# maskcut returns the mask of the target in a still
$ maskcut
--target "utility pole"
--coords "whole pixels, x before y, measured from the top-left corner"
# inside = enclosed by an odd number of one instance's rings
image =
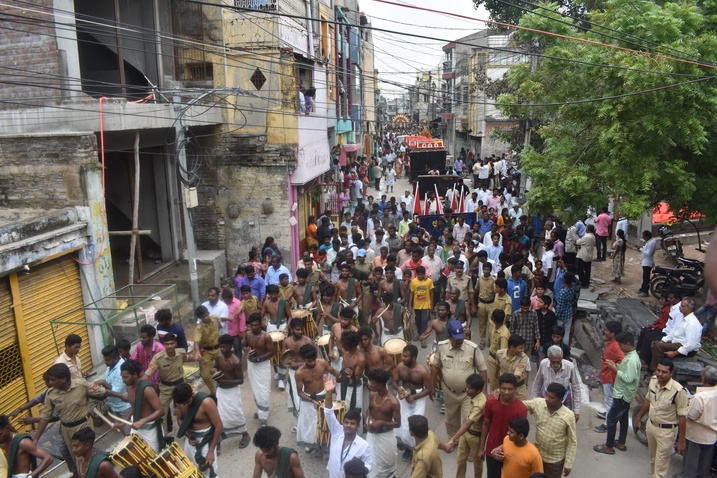
[[[187,199],[191,191],[185,182],[191,179],[185,177],[182,186],[182,206],[185,228],[186,246],[189,269],[193,308],[196,309],[201,303],[201,299],[198,286],[198,272],[196,258],[196,247],[194,234]],[[184,144],[184,127],[181,123],[182,110],[180,97],[176,96],[174,98],[177,119],[175,122],[175,133],[177,148],[177,160],[181,166],[179,174],[183,175],[183,171],[187,171],[187,167],[186,152]]]

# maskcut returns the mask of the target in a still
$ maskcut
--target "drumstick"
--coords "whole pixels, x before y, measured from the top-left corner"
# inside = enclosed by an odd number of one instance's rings
[[[95,409],[93,409],[91,413],[96,417],[100,418],[112,428],[114,428],[115,424],[108,419],[102,414],[100,413]]]
[[[132,422],[130,422],[115,415],[110,412],[108,412],[108,416],[109,416],[114,419],[121,423],[126,424],[124,425],[132,426]]]
[[[381,318],[384,313],[390,308],[390,304],[389,306],[385,306],[387,307],[382,311],[381,312],[378,316],[376,316],[374,320],[376,321],[380,318]]]
[[[317,301],[321,309],[322,314],[324,311],[323,305],[319,297],[318,299],[317,297]]]

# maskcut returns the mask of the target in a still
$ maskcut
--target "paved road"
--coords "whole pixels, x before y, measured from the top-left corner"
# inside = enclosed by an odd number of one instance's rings
[[[618,452],[613,456],[600,455],[592,451],[592,445],[603,442],[606,435],[598,435],[592,431],[593,427],[601,422],[596,418],[593,410],[584,406],[578,426],[578,447],[577,458],[571,477],[591,477],[597,475],[611,477],[649,477],[649,458],[647,448],[636,441],[632,432],[628,437],[627,442],[628,452]],[[220,477],[251,477],[256,448],[252,445],[242,450],[238,449],[239,438],[232,438],[223,443],[222,454],[219,458]],[[296,420],[287,411],[287,392],[281,392],[273,381],[270,419],[269,424],[282,430],[281,446],[295,446],[295,435],[291,432]],[[305,475],[309,477],[327,477],[326,462],[320,459],[317,454],[308,455],[302,450],[298,450]],[[439,403],[428,403],[426,415],[432,428],[441,440],[447,440],[443,417],[439,412]],[[244,410],[249,422],[249,431],[252,436],[259,427],[259,421],[252,418],[256,409],[248,382],[242,386],[242,394],[244,401]],[[455,453],[450,455],[442,453],[444,476],[449,477],[455,476]],[[404,478],[411,476],[410,463],[402,462],[397,451],[398,467],[397,478]],[[401,195],[404,189],[409,186],[407,179],[399,179],[394,189],[396,197]],[[430,349],[419,349],[419,362],[425,364],[427,355]],[[476,324],[474,324],[473,336],[478,337]],[[532,442],[535,433],[531,431],[530,438]],[[377,196],[372,188],[369,193]],[[469,465],[468,474],[473,476]],[[108,448],[112,445],[102,444]]]

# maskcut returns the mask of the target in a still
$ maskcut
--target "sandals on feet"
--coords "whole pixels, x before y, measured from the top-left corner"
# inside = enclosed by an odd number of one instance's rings
[[[602,444],[600,445],[596,445],[592,448],[595,452],[604,454],[613,455],[615,454],[615,450],[613,449],[608,448],[604,445]]]
[[[625,452],[627,449],[625,444],[620,443],[616,441],[615,443],[614,441],[614,448],[618,449],[619,450]]]

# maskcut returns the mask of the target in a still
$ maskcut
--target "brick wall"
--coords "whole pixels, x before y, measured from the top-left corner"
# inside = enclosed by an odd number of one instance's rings
[[[218,144],[204,146],[205,157],[201,174],[201,183],[198,188],[199,206],[192,210],[192,218],[198,249],[218,249],[226,251],[228,267],[233,274],[238,264],[245,261],[252,246],[261,246],[267,236],[274,237],[285,256],[290,258],[290,238],[288,193],[290,185],[288,175],[295,166],[296,150],[292,147],[266,145],[261,136],[237,135],[225,135]],[[272,203],[274,213],[264,214],[262,205],[268,197]]]
[[[57,89],[61,83],[59,78],[60,72],[53,16],[34,11],[51,12],[52,0],[35,0],[31,8],[23,9],[18,6],[0,6],[0,13],[3,17],[4,28],[0,29],[0,68],[8,81],[16,82],[19,84],[4,84],[0,91],[0,100],[13,101],[14,103],[0,103],[0,108],[9,109],[27,107],[28,103],[35,104],[48,102],[48,98],[60,98],[61,90]]]
[[[0,137],[0,209],[18,209],[27,208],[51,210],[86,204],[82,172],[84,168],[97,166],[97,149],[95,134],[81,134],[79,135],[29,135]]]

